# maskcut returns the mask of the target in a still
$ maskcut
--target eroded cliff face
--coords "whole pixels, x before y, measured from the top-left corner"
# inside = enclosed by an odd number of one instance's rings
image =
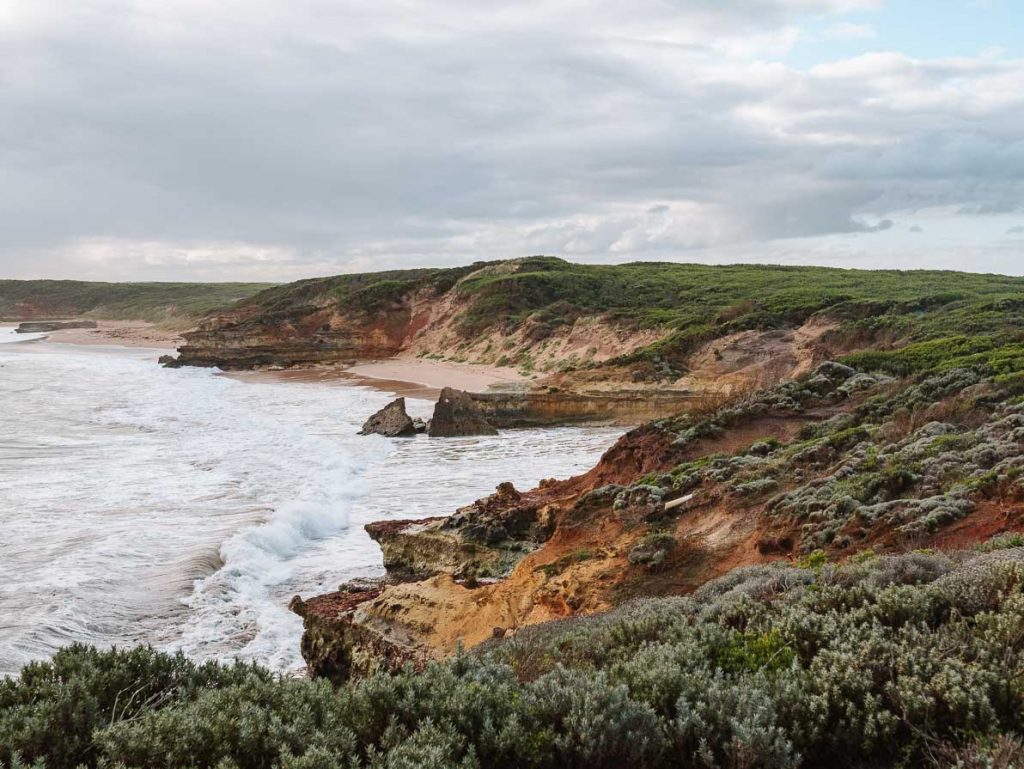
[[[862,373],[828,362],[804,377],[722,406],[713,412],[650,423],[624,435],[591,472],[570,480],[546,482],[525,493],[504,485],[494,494],[445,518],[372,524],[368,529],[383,549],[389,574],[372,597],[344,609],[353,598],[346,589],[305,603],[310,672],[338,679],[390,667],[399,659],[419,664],[535,623],[602,611],[635,597],[683,594],[737,567],[786,558],[813,566],[821,559],[846,558],[865,551],[896,552],[924,547],[969,545],[1001,532],[1024,530],[1024,402],[1007,394],[1006,386],[968,371],[952,371],[915,382]],[[337,660],[360,660],[359,665],[338,665]]]
[[[325,365],[349,363],[359,359],[387,358],[399,353],[409,333],[410,315],[409,309],[400,305],[388,308],[372,317],[347,313],[332,307],[317,308],[288,317],[274,317],[246,308],[205,319],[196,330],[183,334],[186,344],[181,347],[176,365],[205,366],[236,369]]]
[[[368,309],[337,301],[319,300],[318,304],[289,306],[278,312],[267,312],[263,307],[245,306],[204,319],[195,330],[185,333],[186,344],[181,347],[176,365],[215,366],[226,369],[331,365],[395,357],[433,357],[469,363],[521,366],[528,357],[531,371],[542,346],[518,329],[494,328],[467,336],[462,323],[473,302],[451,290],[442,294],[420,288]],[[585,357],[587,362],[597,362],[634,350],[660,338],[666,331],[620,329],[606,317],[586,316],[557,331],[543,348],[542,357],[552,366],[561,367],[572,361],[583,361],[578,355],[562,355],[556,351],[590,342],[594,334],[605,333],[611,340]]]

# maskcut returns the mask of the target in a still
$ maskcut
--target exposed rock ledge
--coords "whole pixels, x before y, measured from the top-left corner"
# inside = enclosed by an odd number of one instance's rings
[[[96,321],[86,320],[75,320],[71,321],[42,321],[22,322],[14,331],[19,334],[30,333],[46,333],[69,329],[95,329],[98,325]]]
[[[393,581],[416,581],[444,573],[458,579],[475,579],[505,577],[519,560],[549,538],[553,530],[552,508],[515,490],[510,482],[499,485],[495,494],[459,509],[454,515],[417,520],[387,521],[368,524],[364,529],[381,546],[385,569]]]
[[[364,584],[342,586],[338,591],[303,601],[296,597],[290,608],[304,618],[302,652],[312,675],[337,681],[368,675],[379,670],[394,670],[409,662],[418,665],[442,655],[445,646],[428,642],[437,615],[471,612],[479,600],[485,600],[486,584],[509,574],[516,565],[550,537],[558,508],[536,493],[522,494],[509,483],[502,483],[492,495],[460,509],[452,516],[415,520],[378,522],[367,525],[366,530],[382,549],[388,578],[372,588]]]

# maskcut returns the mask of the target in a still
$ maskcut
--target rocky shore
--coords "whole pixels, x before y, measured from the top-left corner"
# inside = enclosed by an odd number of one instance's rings
[[[635,597],[683,594],[737,567],[783,559],[799,562],[969,542],[1024,528],[1024,424],[1021,405],[1003,405],[998,384],[968,373],[939,375],[912,385],[826,362],[804,378],[732,402],[706,415],[686,415],[645,425],[626,434],[588,474],[564,481],[547,481],[525,493],[503,483],[493,494],[444,517],[371,523],[365,529],[381,548],[387,576],[375,585],[343,585],[339,591],[292,604],[304,620],[303,652],[311,674],[339,681],[449,656],[461,645],[472,646],[540,622],[606,610]],[[924,421],[905,420],[908,402]],[[971,447],[958,461],[948,451],[954,447]],[[940,424],[928,417],[940,414],[950,421]]]
[[[946,275],[872,274],[763,267],[625,266],[604,270],[539,256],[462,268],[341,276],[272,289],[200,323],[170,365],[206,365],[229,369],[337,367],[352,361],[418,358],[513,369],[529,384],[503,393],[455,386],[442,389],[430,424],[415,425],[398,402],[369,420],[363,431],[407,438],[423,432],[435,438],[582,422],[637,424],[585,475],[523,491],[507,487],[446,517],[373,523],[366,530],[380,545],[387,573],[379,585],[346,585],[334,593],[293,603],[307,630],[302,649],[312,674],[338,680],[412,663],[417,665],[545,621],[601,612],[634,598],[685,594],[735,568],[781,560],[805,563],[965,542],[1024,527],[1024,430],[1021,426],[1018,300]],[[972,336],[943,336],[970,327]]]

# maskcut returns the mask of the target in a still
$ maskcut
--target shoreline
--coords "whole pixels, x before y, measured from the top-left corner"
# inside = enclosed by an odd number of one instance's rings
[[[301,368],[274,370],[228,371],[222,375],[249,381],[274,381],[308,383],[343,384],[368,387],[407,398],[435,401],[444,387],[474,392],[513,391],[528,388],[532,380],[509,368],[416,358],[396,358],[362,361],[346,367]],[[163,352],[172,352],[185,341],[177,332],[166,330],[144,321],[105,321],[97,321],[97,328],[67,329],[49,332],[35,341],[41,343],[96,347],[119,347],[138,350],[147,349]],[[3,323],[15,327],[17,322]]]
[[[493,366],[416,358],[397,357],[360,363],[346,368],[345,372],[362,379],[409,382],[419,386],[440,391],[444,386],[473,392],[522,390],[530,386],[532,380],[509,368],[501,368]]]
[[[431,402],[436,401],[440,394],[440,389],[411,381],[364,376],[352,373],[345,369],[289,369],[279,370],[225,371],[219,375],[242,381],[262,383],[275,382],[309,384],[321,384],[347,386],[363,386],[400,397]]]
[[[247,381],[268,381],[308,383],[339,383],[370,387],[402,397],[435,402],[444,386],[474,392],[515,391],[529,386],[530,380],[513,371],[488,366],[411,358],[393,358],[358,363],[342,368],[301,368],[274,370],[230,371],[223,375]]]
[[[45,332],[45,336],[38,341],[44,342],[90,346],[120,346],[130,348],[143,348],[166,351],[175,349],[185,341],[177,332],[160,328],[153,324],[145,321],[122,321],[96,320],[97,328],[77,328]],[[16,326],[18,322],[11,322]]]

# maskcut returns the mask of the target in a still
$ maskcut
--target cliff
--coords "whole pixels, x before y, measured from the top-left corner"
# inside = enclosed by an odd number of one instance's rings
[[[324,365],[401,355],[512,367],[546,385],[581,393],[622,390],[650,392],[715,392],[748,390],[802,375],[819,362],[860,349],[887,349],[963,327],[982,334],[1002,325],[1005,311],[1017,315],[1024,279],[943,272],[863,271],[747,265],[717,266],[652,263],[616,265],[576,265],[551,257],[529,257],[455,268],[408,270],[319,278],[271,288],[203,319],[186,337],[177,364],[235,368]]]
[[[371,598],[338,611],[350,599],[345,590],[305,603],[306,633],[320,651],[307,657],[312,673],[338,680],[411,661],[417,665],[541,622],[608,610],[630,599],[685,594],[734,568],[782,560],[811,564],[919,549],[970,546],[997,534],[1024,530],[1024,375],[999,374],[985,365],[957,366],[945,364],[904,378],[836,363],[821,364],[801,379],[737,398],[709,412],[649,423],[626,434],[588,474],[521,493],[508,486],[447,518],[370,524],[367,531],[381,544],[388,575]],[[338,665],[337,659],[359,659],[359,665]],[[1015,364],[1024,372],[1024,355]]]

